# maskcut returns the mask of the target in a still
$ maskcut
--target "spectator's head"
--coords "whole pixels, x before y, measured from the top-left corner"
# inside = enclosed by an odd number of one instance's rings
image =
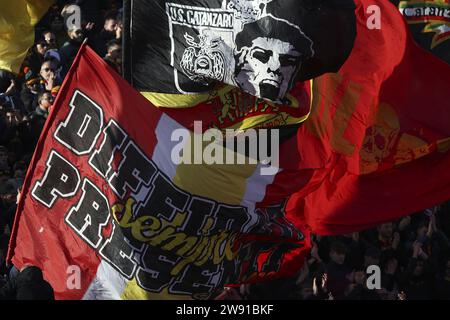
[[[114,40],[110,40],[107,44],[107,55],[110,59],[116,63],[121,64],[122,56],[122,46],[120,41],[116,39],[112,39]]]
[[[32,71],[31,69],[27,69],[25,73],[25,83],[27,87],[32,93],[37,94],[41,89],[41,85],[39,76]]]
[[[118,12],[112,11],[110,12],[109,12],[105,15],[104,30],[108,32],[113,33],[115,32],[118,26],[117,13]]]
[[[36,53],[38,53],[41,57],[45,57],[44,56],[48,48],[48,44],[43,40],[39,40],[35,45],[35,49]]]
[[[17,188],[9,181],[4,182],[0,187],[0,196],[3,201],[4,204],[9,205],[14,204],[16,200],[17,192]]]
[[[383,239],[391,239],[393,235],[393,223],[391,222],[387,222],[389,223],[384,223],[378,226],[377,229],[379,237]]]
[[[82,43],[85,37],[85,35],[82,29],[81,28],[73,27],[68,30],[68,35],[71,41],[78,43]]]
[[[417,239],[421,239],[425,238],[425,237],[427,233],[428,227],[426,223],[424,222],[420,222],[417,226],[416,232],[417,234]]]
[[[339,265],[340,265],[344,264],[346,256],[347,250],[346,246],[341,242],[337,241],[336,241],[331,244],[330,249],[329,255],[331,260],[335,263]]]
[[[17,154],[13,149],[12,151],[11,145],[15,143],[17,141],[13,141],[13,143],[10,143],[9,146],[8,159],[8,163],[9,163],[12,168],[14,164],[17,160]]]
[[[115,39],[108,41],[109,42],[105,45],[107,46],[107,51],[108,55],[116,57],[121,57],[122,46],[120,40]]]
[[[40,93],[38,97],[38,104],[41,109],[48,111],[52,105],[54,100],[54,98],[51,93],[52,92],[45,91],[41,93]]]
[[[51,30],[47,30],[43,32],[43,38],[44,40],[47,44],[49,48],[56,48],[56,36]]]
[[[417,277],[418,277],[422,276],[425,272],[425,261],[421,259],[417,259],[417,261],[415,267],[413,271],[413,275]]]
[[[380,263],[380,257],[381,253],[380,250],[375,247],[371,246],[367,248],[367,249],[364,256],[364,266],[366,267],[372,265],[379,265]]]
[[[381,268],[384,273],[391,274],[395,273],[397,269],[398,265],[398,261],[394,252],[395,251],[389,250],[384,250],[381,254],[380,260]]]
[[[21,160],[16,162],[13,167],[14,173],[14,178],[25,178],[25,175],[27,170],[27,166],[25,162]]]
[[[57,68],[57,64],[55,61],[51,60],[47,60],[42,63],[40,73],[41,76],[44,80],[49,81],[51,78],[56,76]]]

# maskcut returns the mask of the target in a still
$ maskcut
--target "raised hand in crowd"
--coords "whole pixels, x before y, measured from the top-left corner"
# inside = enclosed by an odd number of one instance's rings
[[[122,37],[122,35],[123,29],[121,25],[117,25],[115,32],[116,34],[116,39],[121,39]]]
[[[89,32],[93,30],[94,30],[95,26],[95,23],[93,22],[88,22],[84,28],[84,29]]]
[[[334,300],[334,298],[331,292],[329,292],[328,287],[328,274],[326,273],[321,273],[323,274],[319,274],[313,278],[313,288],[312,286],[314,296],[322,300]]]

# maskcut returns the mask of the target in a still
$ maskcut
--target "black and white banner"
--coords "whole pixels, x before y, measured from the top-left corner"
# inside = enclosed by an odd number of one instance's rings
[[[131,61],[134,85],[138,90],[166,93],[177,93],[186,94],[207,92],[213,89],[218,82],[235,86],[255,96],[281,103],[296,81],[308,79],[323,73],[337,71],[343,63],[351,50],[355,34],[354,1],[331,1],[326,4],[321,1],[274,0],[144,0],[131,2],[131,26],[130,30],[132,46]]]

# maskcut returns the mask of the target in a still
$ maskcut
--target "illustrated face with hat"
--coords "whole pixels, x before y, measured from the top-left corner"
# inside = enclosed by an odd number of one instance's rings
[[[236,37],[237,51],[235,55],[236,64],[235,77],[236,84],[242,89],[250,94],[268,99],[276,102],[280,102],[292,87],[296,76],[301,67],[303,60],[313,56],[312,42],[299,28],[269,15],[254,22],[246,24],[243,29]]]

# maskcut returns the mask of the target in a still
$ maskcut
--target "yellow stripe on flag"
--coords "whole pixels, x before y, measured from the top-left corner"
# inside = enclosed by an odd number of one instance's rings
[[[34,27],[46,12],[54,0],[2,0],[0,7],[0,69],[6,70],[17,74],[29,49],[33,44],[35,39],[34,34]]]
[[[181,189],[193,195],[212,199],[220,203],[239,206],[243,200],[247,191],[248,181],[258,168],[258,164],[249,164],[249,159],[245,157],[245,164],[213,164],[209,165],[205,164],[178,164],[175,174],[172,178],[174,184]],[[127,282],[126,286],[121,295],[121,299],[128,300],[159,300],[163,299],[188,300],[192,300],[192,297],[187,295],[176,295],[169,293],[167,288],[158,293],[147,292],[138,285],[135,277],[132,280]],[[190,138],[185,141],[185,145],[193,147],[195,134],[191,133]],[[204,151],[208,143],[204,141],[200,147],[200,151]],[[195,160],[194,147],[191,151],[191,163]],[[235,162],[238,155],[234,152],[230,153]],[[194,214],[202,215],[202,212],[195,212]],[[199,296],[195,298],[203,299],[208,297],[201,297]],[[224,150],[221,146],[219,149],[224,152]]]
[[[212,164],[196,164],[196,158],[201,157],[197,161],[205,162],[205,150],[209,142],[200,142],[201,146],[199,151],[195,149],[196,142],[194,142],[196,134],[191,134],[190,139],[187,144],[191,146],[191,157],[190,164],[182,163],[177,166],[176,174],[173,178],[173,183],[181,189],[191,194],[212,199],[220,203],[224,203],[230,205],[240,205],[246,192],[247,183],[247,179],[251,177],[257,168],[257,164],[250,164],[249,160],[246,156],[243,164],[237,164],[237,153],[231,150],[226,149],[221,146],[216,150],[223,155],[221,164],[214,163]],[[227,152],[231,155],[231,159],[234,164],[225,164],[227,161]]]
[[[153,293],[145,290],[140,287],[137,283],[135,278],[134,278],[128,282],[126,287],[121,296],[121,300],[192,300],[192,297],[187,295],[174,295],[169,293],[167,288],[163,289],[160,293]]]
[[[204,102],[210,100],[212,96],[210,93],[200,94],[171,94],[151,92],[141,92],[142,95],[154,105],[157,107],[181,109],[190,108],[194,107],[199,104]]]

